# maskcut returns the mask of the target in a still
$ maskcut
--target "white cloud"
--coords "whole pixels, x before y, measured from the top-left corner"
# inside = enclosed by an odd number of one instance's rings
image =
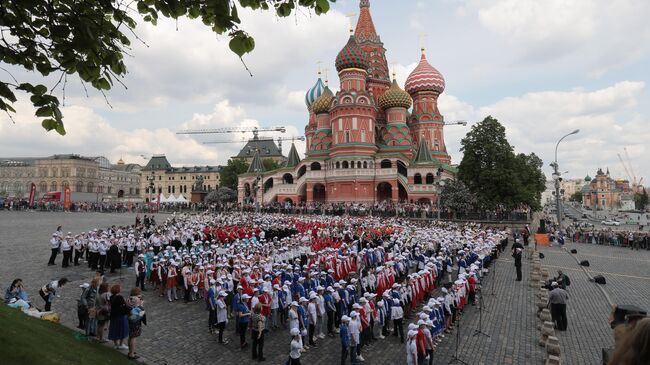
[[[73,106],[63,108],[67,136],[61,136],[54,132],[44,132],[37,117],[30,116],[33,112],[32,105],[21,99],[16,105],[17,112],[16,123],[12,124],[6,115],[0,115],[0,142],[3,156],[46,156],[58,153],[74,153],[89,156],[104,155],[114,162],[122,156],[127,162],[143,164],[147,162],[139,155],[165,154],[169,156],[173,164],[213,164],[222,157],[220,153],[186,137],[177,135],[169,128],[123,130],[115,128],[90,108]]]
[[[650,14],[650,2],[643,0],[619,0],[615,1],[597,0],[465,0],[458,9],[457,14],[462,17],[476,17],[484,28],[501,37],[507,48],[504,53],[513,53],[515,57],[513,63],[536,63],[553,61],[566,57],[581,65],[588,77],[602,77],[610,68],[634,61],[650,50],[650,25],[647,21],[647,14]]]
[[[639,115],[636,108],[645,86],[644,82],[624,81],[602,89],[590,91],[582,89],[576,89],[568,91],[548,91],[527,93],[521,96],[503,98],[490,105],[475,107],[453,96],[443,95],[440,100],[440,109],[447,119],[458,118],[479,121],[488,115],[495,117],[505,126],[509,141],[515,146],[516,151],[526,153],[535,152],[544,160],[547,176],[550,170],[547,164],[554,160],[554,150],[557,140],[565,134],[575,129],[580,129],[580,133],[565,140],[559,149],[558,158],[563,171],[568,170],[570,176],[581,177],[588,173],[592,175],[598,167],[608,168],[619,177],[626,177],[618,159],[617,152],[623,154],[623,148],[627,147],[630,158],[639,176],[650,176],[650,166],[646,157],[650,151],[647,143],[650,139],[649,120]],[[462,155],[458,152],[462,133],[458,129],[446,128],[447,144],[455,162],[460,162]]]

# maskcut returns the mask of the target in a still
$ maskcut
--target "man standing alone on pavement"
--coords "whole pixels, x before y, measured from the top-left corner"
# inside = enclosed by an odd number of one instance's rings
[[[564,289],[560,288],[557,282],[551,282],[552,289],[549,294],[549,301],[551,308],[551,313],[553,321],[559,331],[566,331],[568,325],[567,321],[566,310],[566,302],[568,299],[568,294]]]
[[[512,257],[514,258],[517,276],[516,282],[517,281],[522,281],[522,267],[521,269],[522,263],[523,247],[520,242],[520,239],[516,239],[515,242],[512,247]]]

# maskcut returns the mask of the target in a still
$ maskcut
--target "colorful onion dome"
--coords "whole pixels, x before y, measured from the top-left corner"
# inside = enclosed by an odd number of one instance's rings
[[[320,95],[312,104],[311,109],[315,114],[327,113],[329,110],[332,101],[334,97],[334,95],[326,85],[321,97]]]
[[[394,78],[391,87],[382,95],[380,97],[378,101],[381,108],[385,110],[390,108],[397,107],[401,107],[407,109],[411,107],[412,103],[412,99],[410,95],[400,88],[395,79]]]
[[[308,108],[312,107],[311,106],[318,97],[322,94],[325,87],[320,77],[319,77],[317,81],[314,86],[307,91],[305,97],[305,102]]]
[[[435,91],[439,93],[443,92],[445,88],[445,80],[441,73],[427,62],[425,54],[423,49],[420,62],[417,66],[411,73],[407,79],[405,85],[405,90],[410,94],[420,91]]]
[[[360,48],[354,36],[355,35],[351,35],[347,43],[339,53],[336,58],[335,62],[336,70],[339,71],[350,68],[367,69],[369,65],[367,54]]]

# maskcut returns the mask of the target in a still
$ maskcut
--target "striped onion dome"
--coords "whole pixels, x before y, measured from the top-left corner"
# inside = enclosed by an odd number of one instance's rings
[[[420,62],[417,66],[411,73],[407,79],[405,85],[405,90],[411,95],[419,91],[435,91],[439,93],[443,92],[445,88],[445,80],[441,73],[428,63],[423,49]]]
[[[401,107],[407,109],[411,107],[412,103],[412,99],[409,94],[402,90],[394,78],[391,87],[382,95],[380,97],[378,101],[381,108],[385,110],[390,108],[397,107]]]
[[[311,110],[316,114],[327,113],[329,110],[332,101],[334,97],[334,95],[326,85],[325,88],[321,96],[316,99],[312,105]]]
[[[325,87],[320,77],[319,77],[317,81],[314,86],[307,91],[305,97],[305,102],[308,108],[312,107],[311,106],[314,102],[323,92]]]
[[[366,70],[369,65],[368,55],[359,46],[354,35],[351,35],[347,43],[339,53],[336,58],[335,63],[336,70],[339,71],[350,68],[356,68]]]

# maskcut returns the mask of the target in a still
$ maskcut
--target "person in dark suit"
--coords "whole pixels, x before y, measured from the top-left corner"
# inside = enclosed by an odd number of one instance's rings
[[[516,239],[515,242],[512,247],[512,256],[514,259],[515,268],[516,268],[517,277],[516,281],[522,281],[522,268],[521,270],[523,252],[524,248],[520,242],[520,239]]]

